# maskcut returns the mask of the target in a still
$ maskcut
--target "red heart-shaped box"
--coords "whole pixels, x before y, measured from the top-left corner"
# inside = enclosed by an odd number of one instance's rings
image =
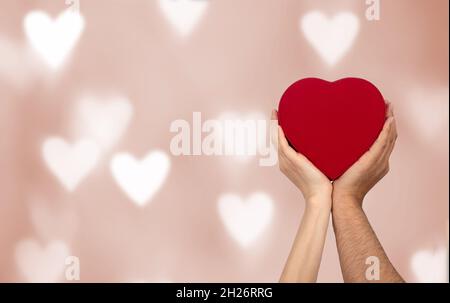
[[[383,97],[379,90],[371,83],[365,80],[357,78],[347,78],[332,82],[314,78],[308,78],[299,81],[290,86],[282,96],[279,106],[278,115],[279,123],[292,147],[298,152],[305,156],[331,180],[337,179],[368,150],[377,138],[383,127],[386,117],[386,105]]]

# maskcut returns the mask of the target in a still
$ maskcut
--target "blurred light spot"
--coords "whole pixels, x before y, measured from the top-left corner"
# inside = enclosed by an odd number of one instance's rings
[[[448,282],[448,265],[449,259],[448,250],[442,246],[441,248],[434,250],[423,250],[416,252],[413,256],[411,260],[411,266],[414,273],[418,282],[423,283],[444,283]]]
[[[159,5],[163,14],[170,23],[181,36],[184,37],[188,36],[194,29],[199,22],[201,18],[204,14],[209,4],[208,0],[159,0]]]
[[[123,135],[129,124],[133,115],[133,108],[128,99],[120,96],[113,96],[109,98],[99,98],[92,96],[87,96],[80,99],[75,108],[73,122],[74,136],[79,137],[88,138],[98,143],[104,149],[108,149],[115,145]]]
[[[408,120],[424,141],[432,142],[443,136],[445,131],[448,131],[449,123],[449,87],[442,87],[434,90],[430,89],[413,89],[408,98],[407,108],[407,112],[410,116]]]
[[[95,167],[99,160],[100,154],[100,147],[95,143],[88,140],[81,140],[71,147],[63,138],[53,137],[45,140],[42,147],[42,152],[46,165],[68,191],[74,191],[79,184]]]
[[[54,21],[46,13],[39,11],[32,11],[24,18],[24,26],[26,34],[31,45],[50,67],[55,70],[62,66],[70,52],[76,44],[84,28],[84,18],[78,13],[74,12],[70,9],[67,9],[57,17]]]
[[[227,194],[223,195],[219,198],[218,205],[219,214],[227,230],[231,237],[244,247],[247,247],[255,242],[265,229],[269,225],[273,215],[273,203],[270,197],[264,193],[254,193],[245,200],[234,194]]]
[[[306,38],[327,64],[334,65],[339,62],[346,53],[350,50],[359,31],[359,20],[353,13],[345,12],[339,14],[330,19],[328,18],[322,13],[318,11],[314,11],[306,14],[301,21],[301,28]]]
[[[26,280],[27,282],[42,283],[52,283],[60,281],[63,277],[65,266],[65,260],[70,255],[68,246],[64,242],[58,241],[54,241],[43,247],[36,241],[31,239],[30,239],[23,240],[17,244],[15,252],[15,257],[18,269]]]
[[[111,171],[114,178],[119,186],[135,204],[141,207],[145,206],[163,185],[168,175],[171,163],[169,158],[164,152],[158,151],[150,152],[142,161],[137,161],[131,154],[121,153],[114,156],[111,162]]]

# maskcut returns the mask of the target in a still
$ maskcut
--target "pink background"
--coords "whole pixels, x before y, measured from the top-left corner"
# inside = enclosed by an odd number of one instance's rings
[[[12,55],[24,56],[29,46],[22,24],[26,14],[33,10],[43,10],[54,17],[66,8],[63,0],[0,0],[0,282],[28,281],[17,261],[17,246],[22,240],[31,239],[44,246],[55,240],[63,241],[81,261],[81,282],[169,281],[178,282],[274,282],[278,280],[304,209],[302,194],[274,167],[259,167],[257,158],[244,162],[228,157],[177,157],[170,155],[170,123],[177,119],[191,120],[193,111],[200,111],[206,120],[228,111],[240,113],[260,112],[269,116],[286,87],[300,78],[312,76],[333,80],[349,76],[363,77],[373,82],[394,105],[398,122],[399,138],[392,157],[390,174],[379,183],[366,199],[365,206],[373,227],[393,263],[407,281],[424,281],[423,270],[413,269],[413,256],[423,250],[426,257],[420,259],[425,269],[448,267],[446,260],[432,257],[435,251],[448,248],[449,153],[448,130],[448,0],[381,0],[381,20],[369,21],[365,19],[366,1],[284,0],[258,1],[254,0],[210,1],[207,10],[189,36],[182,39],[168,21],[156,1],[134,0],[81,0],[81,11],[86,23],[84,31],[63,68],[55,73],[45,67],[37,54],[31,63],[24,59],[14,61]],[[44,140],[50,136],[60,136],[70,142],[75,140],[71,129],[74,105],[85,94],[100,96],[120,95],[128,98],[134,109],[134,115],[123,136],[109,151],[103,154],[97,166],[73,192],[66,191],[44,163],[41,151]],[[144,208],[137,207],[122,191],[111,176],[109,165],[114,153],[126,151],[141,159],[151,150],[163,150],[170,156],[171,168],[165,183]],[[328,16],[344,11],[353,13],[360,20],[360,30],[350,50],[335,66],[328,66],[306,39],[299,26],[299,20],[311,10],[320,10]],[[221,194],[232,193],[245,198],[255,192],[265,192],[274,202],[273,218],[256,242],[246,248],[241,247],[226,230],[216,207]],[[319,277],[320,282],[342,282],[333,232],[330,226]],[[40,228],[31,220],[34,202],[47,209],[49,220],[42,220]]]

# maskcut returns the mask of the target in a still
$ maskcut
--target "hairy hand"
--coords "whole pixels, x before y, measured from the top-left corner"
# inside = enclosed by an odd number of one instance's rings
[[[364,197],[375,184],[379,182],[389,171],[389,159],[395,145],[397,133],[395,120],[392,107],[389,103],[387,111],[387,119],[379,136],[368,152],[367,152],[339,178],[333,182],[333,201],[337,200],[342,201],[355,201],[361,206]]]

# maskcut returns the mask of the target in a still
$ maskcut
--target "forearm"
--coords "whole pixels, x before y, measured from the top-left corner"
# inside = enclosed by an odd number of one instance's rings
[[[328,201],[307,201],[304,214],[302,219],[290,253],[279,282],[303,282],[307,283],[316,282],[329,222],[330,215],[331,196]]]
[[[351,201],[347,198],[333,198],[333,210],[332,212],[333,224],[343,277],[345,282],[404,282],[389,260],[382,246],[372,228],[361,206],[360,201]],[[376,257],[379,261],[379,266],[380,280],[376,281],[369,281],[366,276],[366,271],[369,266],[365,261],[370,257]]]

